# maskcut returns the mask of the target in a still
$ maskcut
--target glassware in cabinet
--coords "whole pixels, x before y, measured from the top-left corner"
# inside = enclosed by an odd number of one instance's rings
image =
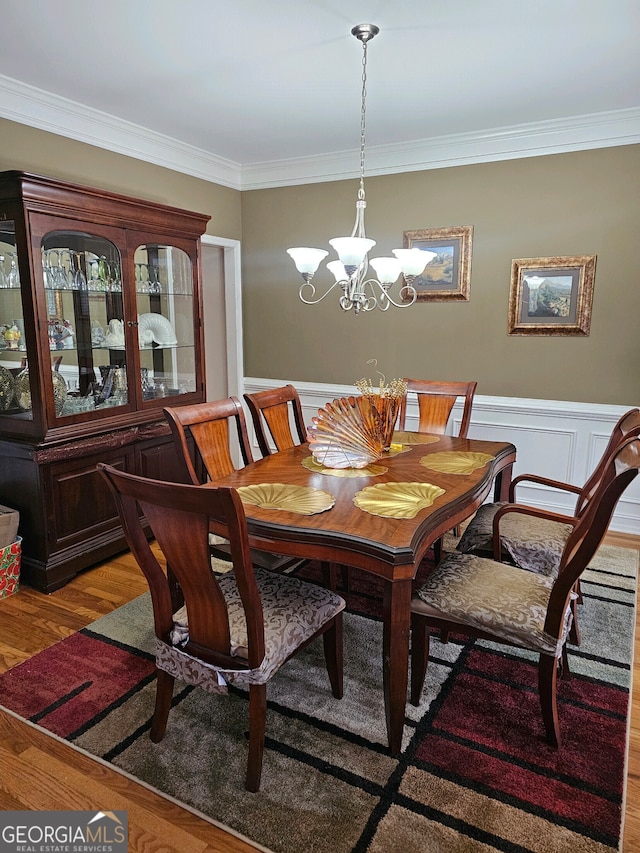
[[[62,359],[57,369],[68,387],[63,406],[56,406],[56,416],[65,417],[126,405],[129,401],[127,381],[127,357],[125,343],[121,253],[114,243],[96,234],[68,231],[51,231],[44,236],[41,243],[42,268],[48,318],[48,341],[51,352],[61,353]]]
[[[194,323],[194,279],[191,259],[184,250],[168,244],[145,244],[137,247],[134,256],[142,392],[144,401],[196,391],[196,353]]]
[[[28,354],[26,333],[24,320],[25,312],[19,269],[15,221],[10,219],[0,220],[0,413],[4,416],[31,421],[33,417],[30,402],[30,389],[28,372],[26,372]],[[19,391],[26,388],[26,396]]]

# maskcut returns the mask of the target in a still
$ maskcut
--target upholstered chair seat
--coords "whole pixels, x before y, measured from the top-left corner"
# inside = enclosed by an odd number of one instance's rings
[[[556,575],[565,543],[572,529],[572,525],[561,522],[531,516],[523,512],[509,512],[500,521],[500,534],[503,559],[531,572],[552,577]],[[482,505],[463,533],[457,547],[460,552],[492,557],[494,553],[493,538],[493,524],[497,511],[507,503],[500,502]]]
[[[469,625],[480,631],[486,631],[507,642],[535,652],[549,654],[559,658],[571,624],[571,609],[567,606],[561,639],[546,634],[544,627],[552,586],[549,578],[529,572],[524,572],[514,566],[469,554],[452,553],[445,557],[430,574],[425,583],[412,598],[412,611],[420,615],[452,619]]]
[[[344,609],[346,603],[340,596],[325,588],[291,577],[286,577],[254,566],[255,579],[263,610],[265,655],[259,667],[251,669],[241,668],[236,670],[205,663],[181,650],[189,639],[187,607],[183,605],[173,616],[174,626],[170,636],[170,643],[156,640],[156,665],[179,679],[217,693],[226,693],[226,684],[265,684],[290,656]],[[231,655],[238,657],[239,667],[247,667],[248,643],[246,618],[234,574],[230,572],[218,578],[218,584],[224,596],[229,616],[230,645]]]

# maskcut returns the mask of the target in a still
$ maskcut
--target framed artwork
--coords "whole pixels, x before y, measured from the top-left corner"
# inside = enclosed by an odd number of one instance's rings
[[[413,284],[417,292],[417,301],[440,301],[469,300],[473,226],[452,226],[435,229],[425,229],[413,231],[404,231],[403,248],[415,248],[426,249],[436,253],[436,257],[428,263],[422,275],[415,277]]]
[[[509,306],[508,333],[516,335],[546,335],[589,336],[596,262],[596,255],[523,259],[512,260]]]

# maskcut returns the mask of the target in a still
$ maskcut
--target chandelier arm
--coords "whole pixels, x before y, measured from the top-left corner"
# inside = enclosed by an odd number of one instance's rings
[[[341,307],[344,311],[348,311],[354,309],[355,303],[351,301],[344,295],[339,298],[339,303]],[[359,308],[355,307],[355,313],[358,313]]]
[[[404,308],[409,307],[414,304],[417,298],[417,293],[414,287],[409,284],[404,284],[400,291],[400,297],[410,299],[410,301],[396,302],[389,293],[389,288],[384,286],[376,279],[369,279],[364,282],[364,285],[369,285],[375,293],[376,286],[380,291],[381,297],[377,305],[383,310],[388,310],[389,304],[399,308]],[[383,309],[382,304],[386,304]]]
[[[345,281],[345,297],[349,299],[356,307],[356,312],[373,310],[377,305],[377,299],[372,287],[371,294],[367,296],[365,289],[368,282],[366,275],[368,265],[365,257],[363,263],[347,283]]]
[[[330,285],[326,292],[321,296],[317,298],[314,298],[316,294],[316,286],[310,281],[305,281],[300,285],[299,292],[299,297],[304,304],[313,305],[317,304],[323,300],[339,285],[344,286],[345,282],[336,281]],[[310,288],[310,298],[306,298],[303,294],[304,288]]]
[[[403,301],[400,307],[408,307],[414,304],[417,299],[417,292],[414,286],[410,283],[405,283],[400,290],[399,294]]]

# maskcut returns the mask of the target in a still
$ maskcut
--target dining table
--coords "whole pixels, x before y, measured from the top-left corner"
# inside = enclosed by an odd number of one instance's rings
[[[313,456],[308,443],[270,454],[210,484],[237,488],[244,506],[251,547],[277,554],[288,555],[360,569],[383,580],[382,623],[383,638],[382,681],[389,750],[393,756],[401,752],[407,696],[412,581],[428,549],[447,532],[471,516],[490,494],[496,500],[506,500],[517,450],[512,443],[407,432],[395,432],[390,450],[364,468],[328,468]],[[224,529],[212,520],[212,531],[224,535]]]

